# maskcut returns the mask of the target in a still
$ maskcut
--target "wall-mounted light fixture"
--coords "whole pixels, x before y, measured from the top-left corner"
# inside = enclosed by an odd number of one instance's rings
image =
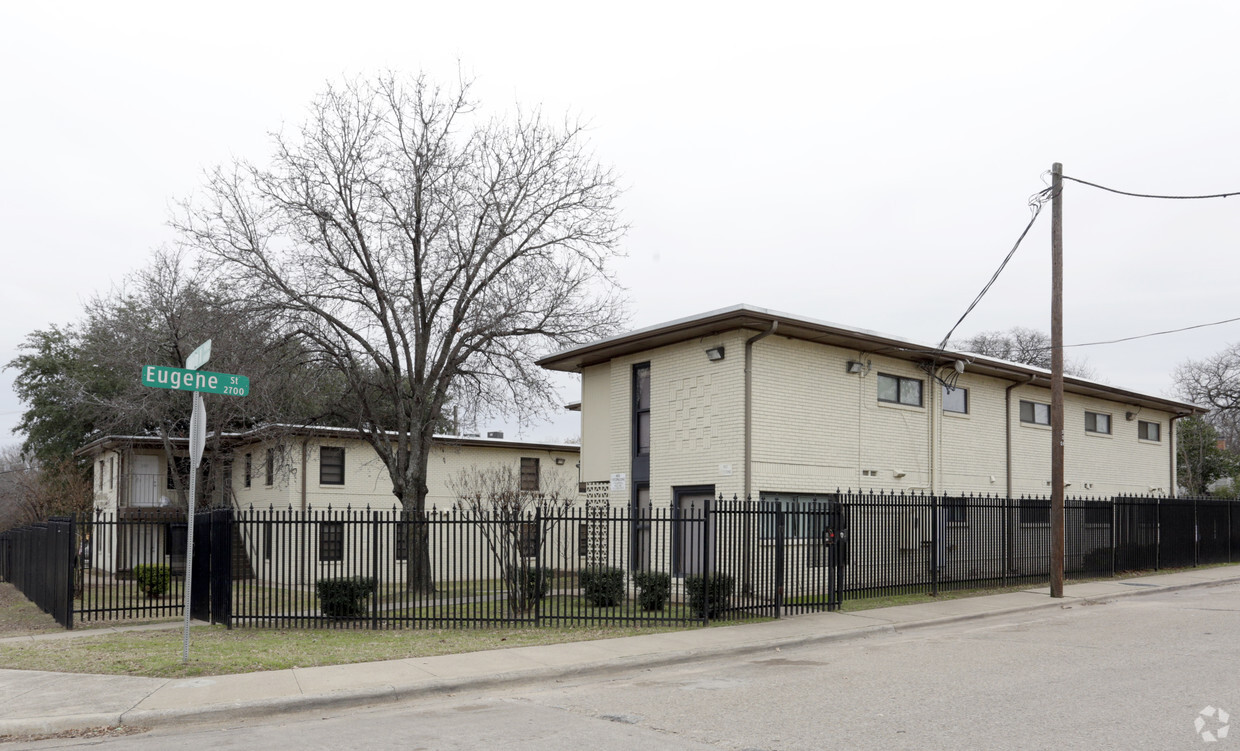
[[[893,476],[898,479],[905,477],[907,473],[901,470],[893,470]]]
[[[863,362],[853,361],[847,361],[846,372],[850,374],[859,374],[863,372],[864,368]]]
[[[708,360],[714,362],[723,360],[725,355],[725,349],[723,345],[706,349],[706,353]]]
[[[565,459],[562,457],[556,457],[555,460],[555,464],[558,465],[562,465],[565,463]]]

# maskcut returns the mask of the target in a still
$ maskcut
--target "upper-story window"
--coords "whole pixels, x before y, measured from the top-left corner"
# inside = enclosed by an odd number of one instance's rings
[[[1111,434],[1111,415],[1086,411],[1085,414],[1085,430],[1092,433],[1107,434]]]
[[[265,485],[269,486],[273,485],[274,477],[274,470],[275,452],[273,448],[268,448],[266,451],[265,478]]]
[[[878,374],[878,401],[913,406],[922,406],[923,402],[922,398],[923,382],[919,379],[883,374]]]
[[[252,453],[246,453],[244,459],[244,487],[248,488],[252,486]]]
[[[334,447],[322,446],[320,450],[320,484],[341,485],[345,484],[345,451],[343,447]]]
[[[1046,404],[1022,400],[1019,405],[1020,409],[1020,422],[1042,425],[1050,425],[1050,407]]]
[[[635,367],[633,377],[634,455],[648,455],[650,451],[650,436],[651,432],[650,413],[650,367],[648,363]]]
[[[1160,423],[1147,421],[1139,421],[1138,428],[1138,436],[1140,440],[1157,441],[1161,441]]]
[[[943,411],[965,414],[968,414],[968,389],[961,387],[952,387],[942,386]]]

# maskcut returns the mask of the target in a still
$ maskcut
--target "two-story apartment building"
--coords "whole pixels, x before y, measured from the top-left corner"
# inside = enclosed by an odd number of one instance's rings
[[[1050,372],[1039,368],[964,352],[946,351],[879,333],[739,304],[568,349],[539,360],[541,367],[581,374],[582,480],[599,495],[605,490],[612,506],[671,508],[717,496],[773,500],[823,495],[851,487],[940,494],[1045,495],[1050,492]],[[1067,492],[1080,495],[1173,494],[1175,486],[1175,420],[1204,411],[1198,406],[1069,376],[1065,380],[1065,447]]]

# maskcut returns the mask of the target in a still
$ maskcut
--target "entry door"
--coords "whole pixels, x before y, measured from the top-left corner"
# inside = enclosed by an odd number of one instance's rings
[[[675,489],[674,566],[676,575],[702,575],[704,564],[714,568],[714,523],[708,520],[705,510],[706,506],[714,497],[714,487]]]

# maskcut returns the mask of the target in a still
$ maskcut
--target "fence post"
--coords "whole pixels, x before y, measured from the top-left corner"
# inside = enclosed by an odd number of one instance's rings
[[[1116,500],[1114,496],[1110,497],[1111,512],[1110,541],[1111,554],[1110,557],[1110,577],[1114,578],[1116,569],[1117,547],[1117,533],[1118,517]]]
[[[774,575],[775,596],[774,615],[776,619],[781,618],[784,597],[785,575],[785,522],[782,501],[774,501],[775,552]],[[759,524],[759,529],[763,525]]]
[[[379,595],[380,591],[379,574],[380,523],[377,517],[377,510],[370,509],[372,538],[371,543],[371,576],[373,581],[371,598],[372,604],[371,630],[377,630],[379,618]]]
[[[931,507],[931,536],[932,540],[931,549],[931,572],[932,596],[937,596],[938,592],[938,588],[939,574],[938,570],[939,564],[939,527],[938,523],[939,507],[939,496],[930,495]]]
[[[1194,545],[1194,561],[1193,566],[1197,568],[1200,564],[1200,527],[1198,511],[1198,498],[1193,498]]]
[[[541,608],[544,571],[542,564],[542,521],[541,514],[542,508],[541,505],[535,507],[534,523],[534,549],[535,553],[534,564],[534,627],[541,627]],[[526,586],[525,581],[521,585]]]
[[[702,512],[701,546],[702,552],[702,581],[703,585],[702,600],[702,617],[703,625],[708,625],[711,608],[711,594],[713,582],[713,573],[710,569],[709,540],[709,518],[710,500],[704,498]]]
[[[65,554],[68,563],[66,592],[63,604],[64,610],[64,625],[67,630],[72,630],[73,626],[75,584],[77,575],[77,570],[80,560],[79,552],[80,548],[76,543],[76,514],[68,516],[68,539]]]
[[[1161,498],[1155,498],[1155,518],[1156,522],[1155,529],[1155,564],[1154,571],[1160,570],[1161,554],[1161,534],[1162,530],[1161,519]]]

